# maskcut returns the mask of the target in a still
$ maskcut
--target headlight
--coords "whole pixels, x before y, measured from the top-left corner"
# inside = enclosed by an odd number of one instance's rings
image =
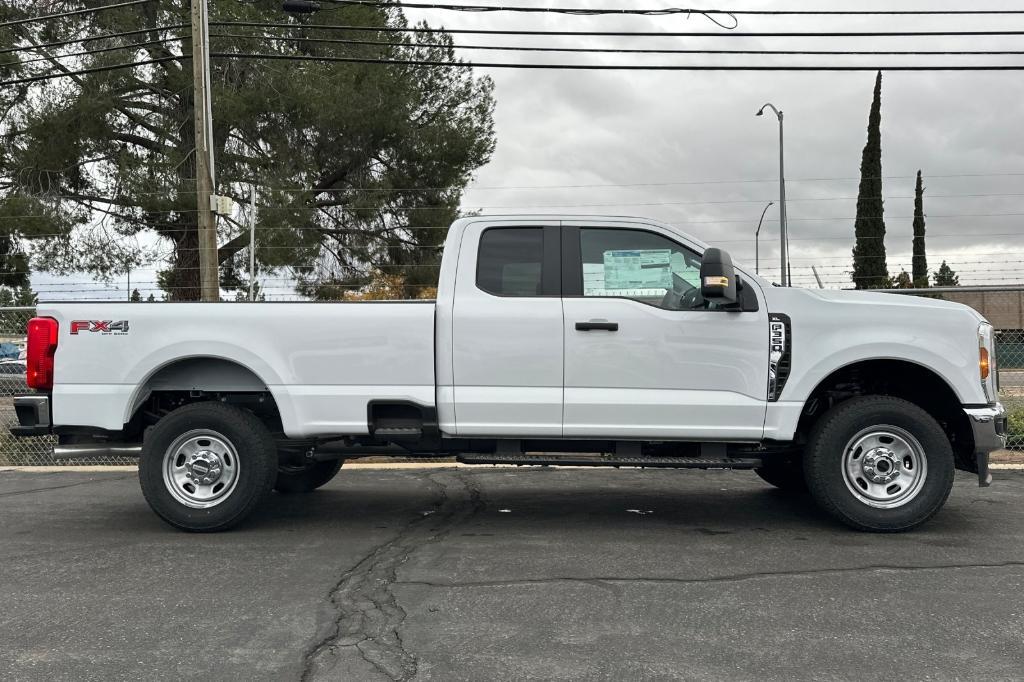
[[[993,327],[987,323],[982,323],[978,328],[979,351],[979,374],[982,387],[989,402],[995,402],[998,397],[998,392],[996,358]]]

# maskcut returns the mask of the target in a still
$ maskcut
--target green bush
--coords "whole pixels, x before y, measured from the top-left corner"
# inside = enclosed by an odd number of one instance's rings
[[[1018,449],[1024,447],[1024,406],[1019,407],[1011,407],[1008,414],[1008,425],[1007,429],[1008,433],[1007,444],[1008,448]]]

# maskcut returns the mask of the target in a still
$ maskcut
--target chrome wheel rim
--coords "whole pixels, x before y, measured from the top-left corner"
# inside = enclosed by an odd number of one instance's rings
[[[163,477],[166,488],[177,501],[190,508],[205,509],[218,505],[231,495],[237,485],[240,465],[236,450],[226,437],[212,430],[200,429],[186,432],[177,438],[166,450],[163,461]]]
[[[917,439],[904,429],[889,425],[880,425],[864,429],[851,438],[844,450],[842,464],[844,480],[848,489],[855,497],[868,506],[884,509],[896,508],[907,504],[919,494],[927,477],[927,462],[923,448]]]

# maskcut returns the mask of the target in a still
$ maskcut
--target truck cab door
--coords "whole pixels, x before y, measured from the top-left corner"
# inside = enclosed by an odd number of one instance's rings
[[[563,299],[565,326],[565,396],[563,436],[630,439],[758,440],[762,437],[767,403],[769,321],[760,292],[758,312],[737,312],[715,309],[700,298],[700,252],[663,227],[576,222],[563,225]]]
[[[458,254],[458,266],[450,318],[451,386],[438,385],[439,416],[442,430],[464,437],[559,437],[562,431],[563,323],[559,267],[560,242],[557,223],[540,221],[531,223],[473,222],[464,231]],[[446,316],[439,316],[438,325],[446,324]],[[439,328],[438,339],[444,339],[445,331]]]

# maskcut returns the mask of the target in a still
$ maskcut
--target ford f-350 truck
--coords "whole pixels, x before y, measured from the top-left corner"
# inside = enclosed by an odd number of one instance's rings
[[[906,531],[937,513],[951,491],[955,468],[973,473],[987,486],[989,453],[1003,445],[1006,415],[998,401],[993,328],[972,308],[932,298],[777,287],[742,267],[734,267],[728,254],[660,222],[631,218],[580,216],[489,216],[460,219],[450,227],[444,249],[435,302],[209,304],[41,303],[28,326],[27,380],[36,393],[16,398],[17,435],[57,434],[56,456],[138,455],[141,489],[155,513],[174,526],[191,531],[217,531],[240,523],[274,488],[283,493],[309,492],[330,480],[346,460],[369,455],[455,456],[463,463],[752,469],[770,484],[795,493],[807,490],[826,511],[856,529]]]

